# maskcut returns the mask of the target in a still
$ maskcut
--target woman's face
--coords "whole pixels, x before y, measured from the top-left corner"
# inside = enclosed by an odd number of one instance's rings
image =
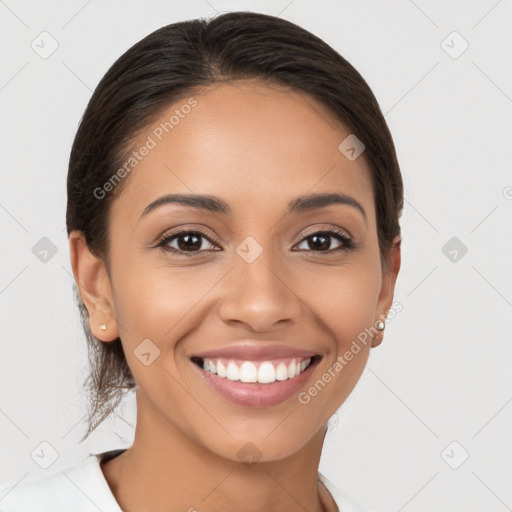
[[[372,342],[368,332],[390,308],[396,274],[381,272],[374,203],[369,167],[363,156],[350,161],[337,147],[351,133],[321,105],[304,94],[243,81],[208,88],[169,107],[133,144],[138,156],[120,196],[113,201],[110,222],[110,279],[108,283],[113,319],[109,320],[109,340],[118,328],[129,366],[138,385],[138,414],[151,419],[153,432],[177,432],[212,452],[233,460],[253,455],[263,461],[280,459],[297,451],[321,430],[353,389],[364,368]],[[161,200],[170,194],[216,197],[191,204]],[[354,203],[314,201],[309,197],[316,194],[338,194]],[[231,381],[243,365],[243,379],[284,379],[270,383]],[[310,367],[294,378],[297,364],[315,354]],[[228,372],[226,378],[200,368],[201,357],[217,373]],[[326,231],[335,229],[350,241]],[[179,230],[187,232],[172,239]]]

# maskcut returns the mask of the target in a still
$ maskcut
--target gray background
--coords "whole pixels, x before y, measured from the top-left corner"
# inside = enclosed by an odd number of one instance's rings
[[[115,59],[143,36],[168,23],[231,10],[252,10],[280,16],[303,26],[331,44],[361,72],[376,95],[394,136],[405,183],[402,268],[394,297],[404,308],[388,325],[383,345],[372,351],[369,365],[352,395],[332,421],[319,470],[337,486],[369,509],[387,511],[512,511],[512,390],[510,375],[512,205],[512,1],[456,1],[238,1],[74,1],[48,2],[0,0],[1,75],[0,80],[1,137],[0,240],[0,328],[0,483],[34,480],[74,465],[90,453],[128,446],[132,443],[135,414],[133,393],[113,419],[101,425],[87,443],[77,444],[83,432],[86,404],[81,386],[87,372],[86,348],[71,292],[72,279],[65,227],[65,184],[69,150],[81,116],[94,87]],[[40,252],[49,245],[46,236],[55,246],[56,254]],[[52,55],[40,55],[54,44],[59,45]]]

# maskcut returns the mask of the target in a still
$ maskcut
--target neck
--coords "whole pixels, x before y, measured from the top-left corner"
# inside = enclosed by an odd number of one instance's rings
[[[137,423],[134,443],[126,452],[100,465],[103,473],[120,507],[126,512],[149,510],[156,512],[202,512],[224,510],[243,510],[247,512],[269,512],[298,511],[323,512],[337,509],[332,497],[318,480],[318,467],[325,434],[325,426],[314,434],[308,442],[294,454],[279,460],[251,463],[221,457],[188,437],[160,417],[150,404],[137,394]]]

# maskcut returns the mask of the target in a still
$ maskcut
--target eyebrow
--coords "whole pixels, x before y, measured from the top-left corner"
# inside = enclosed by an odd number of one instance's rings
[[[209,195],[189,194],[168,194],[157,199],[148,205],[141,215],[141,218],[145,216],[162,205],[173,203],[182,204],[215,213],[228,215],[232,214],[232,210],[228,203],[216,196]],[[359,210],[367,225],[367,216],[365,211],[361,204],[353,197],[343,193],[315,193],[311,194],[299,196],[288,203],[287,213],[301,213],[323,208],[335,204],[347,205]]]

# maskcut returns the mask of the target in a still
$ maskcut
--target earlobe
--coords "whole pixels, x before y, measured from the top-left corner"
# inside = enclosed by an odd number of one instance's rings
[[[383,332],[385,328],[385,318],[382,320],[378,320],[380,321],[375,322],[375,328],[377,329],[377,333],[373,336],[372,341],[372,345],[371,343],[372,348],[378,346],[382,343],[383,339],[384,332]]]
[[[373,337],[371,347],[373,348],[377,347],[381,344],[383,340],[383,336],[382,334],[378,334]]]
[[[95,337],[102,341],[112,341],[119,337],[118,326],[114,314],[114,306],[109,278],[104,261],[93,254],[88,247],[82,232],[74,230],[70,233],[69,238],[70,257],[73,274],[83,301],[89,314],[90,330]]]
[[[383,322],[383,328],[377,331],[372,340],[372,347],[377,347],[383,342],[385,321],[392,304],[396,282],[401,264],[401,237],[397,236],[394,240],[389,252],[387,260],[387,265],[384,273],[382,277],[382,285],[378,301],[377,308],[379,320]]]

